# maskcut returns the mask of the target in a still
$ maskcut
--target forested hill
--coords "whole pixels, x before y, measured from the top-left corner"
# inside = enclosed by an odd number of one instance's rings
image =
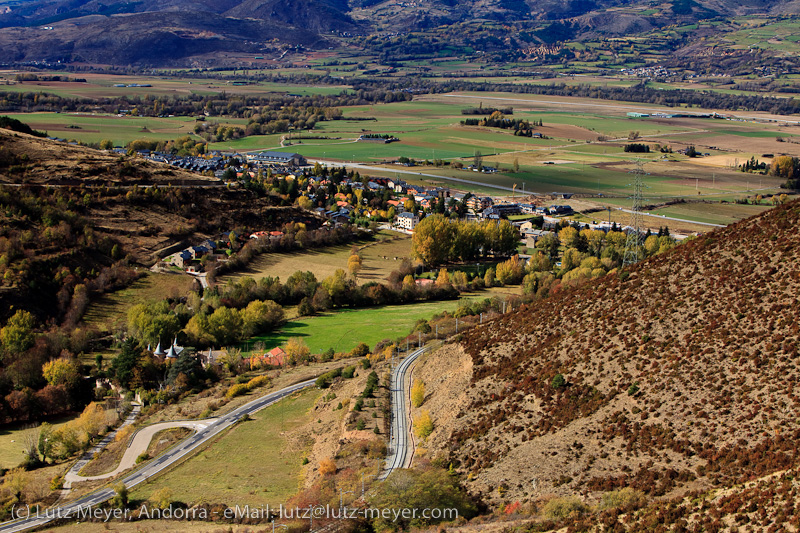
[[[604,492],[629,486],[652,498],[725,487],[798,466],[800,399],[796,389],[800,373],[797,294],[800,290],[800,202],[795,201],[699,238],[629,268],[574,289],[558,286],[549,297],[463,334],[463,340],[430,357],[414,372],[432,393],[426,401],[436,428],[424,447],[469,478],[472,490],[493,501],[533,501],[549,493],[597,498]]]

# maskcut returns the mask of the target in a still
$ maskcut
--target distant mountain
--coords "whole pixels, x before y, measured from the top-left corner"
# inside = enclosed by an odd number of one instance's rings
[[[653,498],[728,487],[800,465],[796,444],[800,434],[800,401],[795,391],[800,374],[797,296],[800,285],[800,202],[796,201],[709,234],[634,266],[629,272],[612,273],[575,289],[560,285],[546,298],[462,334],[464,339],[429,356],[415,368],[414,376],[424,381],[428,392],[423,408],[429,410],[436,428],[424,446],[428,454],[463,474],[472,490],[491,502],[535,501],[549,494],[579,494],[591,501],[606,491],[630,486]]]
[[[211,65],[225,63],[226,54],[269,54],[276,58],[288,47],[323,49],[338,45],[330,36],[344,32],[366,34],[376,31],[406,32],[479,20],[502,22],[568,20],[575,27],[575,35],[588,34],[594,35],[635,33],[681,21],[690,21],[719,15],[732,15],[758,12],[775,14],[797,12],[795,0],[675,0],[652,8],[649,3],[624,0],[419,0],[412,2],[365,0],[134,0],[32,0],[10,8],[0,15],[0,62],[51,61],[149,65]]]

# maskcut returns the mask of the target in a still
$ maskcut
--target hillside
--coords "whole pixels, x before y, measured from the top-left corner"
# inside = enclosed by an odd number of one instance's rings
[[[422,409],[430,409],[436,428],[423,447],[464,474],[472,491],[491,502],[535,501],[548,495],[581,495],[594,502],[603,492],[631,485],[653,498],[726,487],[798,466],[800,398],[795,390],[799,376],[797,296],[800,285],[799,251],[800,202],[796,201],[694,240],[633,267],[628,274],[610,275],[574,289],[561,287],[553,295],[463,334],[462,340],[428,356],[415,372],[430,393]]]
[[[714,17],[761,13],[776,15],[797,13],[793,0],[676,0],[659,4],[613,0],[582,2],[575,0],[423,0],[416,2],[360,0],[225,0],[220,2],[179,0],[127,2],[122,0],[77,2],[70,0],[33,0],[8,7],[0,16],[0,62],[26,62],[35,61],[148,66],[217,66],[241,61],[243,55],[258,55],[268,59],[279,59],[290,46],[326,50],[340,45],[339,36],[366,35],[389,31],[397,34],[480,21],[523,23],[521,27],[500,37],[523,38],[529,44],[586,37],[634,34],[652,29]],[[569,21],[569,30],[557,39],[562,31],[542,31],[540,21]],[[480,49],[495,49],[500,43],[491,39],[476,43]],[[527,30],[539,27],[534,38]]]
[[[307,213],[293,207],[281,207],[282,199],[274,196],[260,196],[251,191],[225,188],[217,180],[160,164],[0,129],[0,301],[0,321],[8,317],[14,307],[24,307],[40,317],[64,318],[70,307],[70,295],[77,284],[85,284],[91,291],[101,292],[124,285],[137,275],[132,267],[152,265],[157,259],[157,251],[178,243],[194,244],[225,231],[241,228],[256,230],[275,229],[290,221],[303,221],[313,228],[319,223]]]

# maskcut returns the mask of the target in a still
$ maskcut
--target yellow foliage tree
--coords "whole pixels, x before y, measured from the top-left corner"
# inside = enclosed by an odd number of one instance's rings
[[[335,474],[337,468],[335,462],[331,458],[321,459],[319,466],[319,473],[323,476],[327,476]]]
[[[425,383],[418,379],[415,379],[414,383],[411,390],[411,400],[412,404],[415,408],[419,407],[424,403],[425,395]]]
[[[431,434],[434,428],[434,425],[431,417],[429,411],[423,410],[414,422],[414,431],[417,436],[418,437],[424,440]]]
[[[52,360],[44,364],[42,368],[43,375],[49,384],[55,386],[60,385],[64,385],[69,388],[76,384],[80,378],[80,374],[77,365],[71,360],[63,357],[58,359]]]

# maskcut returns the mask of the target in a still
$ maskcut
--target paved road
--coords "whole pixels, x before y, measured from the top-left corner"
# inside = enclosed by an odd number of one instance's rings
[[[113,431],[109,432],[100,442],[82,456],[66,473],[64,479],[64,483],[65,495],[69,492],[72,482],[85,479],[78,474],[83,467],[97,454],[107,447],[114,439],[120,430],[129,425],[133,424],[141,409],[141,404],[134,404],[132,409],[125,421]]]
[[[242,417],[256,412],[300,390],[313,386],[316,380],[312,379],[291,386],[256,399],[216,419],[198,422],[210,422],[203,428],[139,470],[120,480],[128,488],[135,487],[158,474],[237,422]],[[56,517],[79,519],[79,513],[89,508],[93,508],[115,496],[113,489],[105,488],[83,497],[73,502],[49,509],[46,515],[34,516],[0,524],[0,533],[8,533],[21,531],[45,525]]]
[[[407,379],[409,371],[416,359],[429,348],[423,347],[411,353],[396,367],[392,374],[391,381],[392,407],[392,419],[389,448],[384,470],[378,479],[383,481],[393,470],[410,466],[414,447],[413,438],[410,433],[411,429],[410,411],[408,407],[410,390],[410,385]]]
[[[726,225],[717,224],[701,222],[693,220],[670,217],[657,214],[653,214],[646,212],[641,212],[642,215],[647,216],[659,218],[666,220],[671,220],[681,222],[714,227],[726,227]],[[623,209],[619,209],[620,211],[628,213],[633,213],[633,210]]]

